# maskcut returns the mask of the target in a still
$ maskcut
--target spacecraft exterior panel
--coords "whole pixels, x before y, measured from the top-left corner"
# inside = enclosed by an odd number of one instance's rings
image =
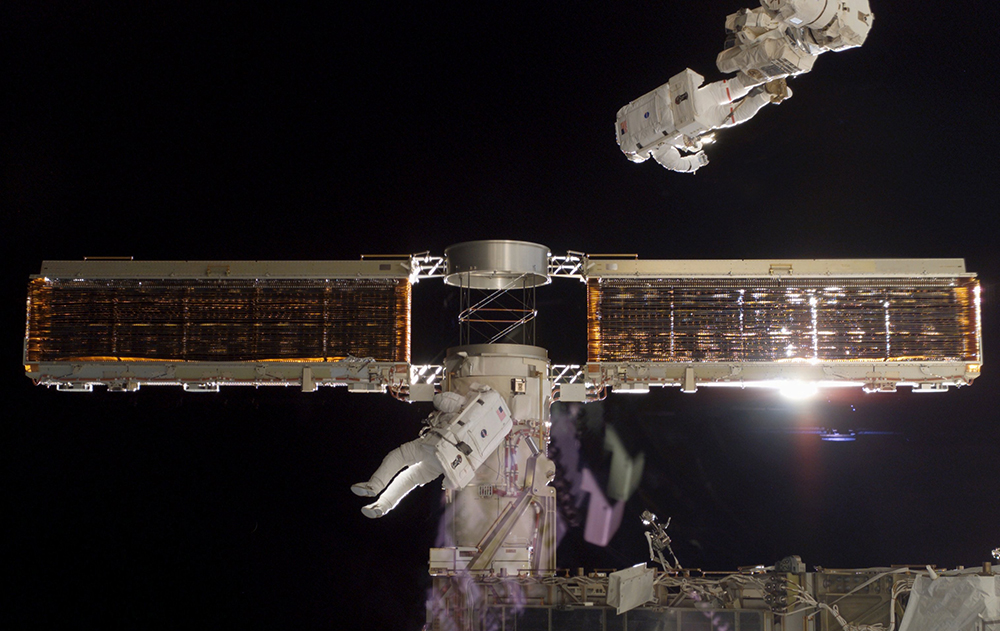
[[[701,385],[775,387],[803,381],[819,387],[851,385],[884,392],[905,384],[920,392],[938,392],[973,382],[982,368],[980,285],[961,259],[884,259],[646,260],[579,255],[551,257],[543,245],[503,241],[449,249],[454,278],[471,276],[487,284],[528,274],[535,283],[557,276],[588,281],[588,366],[570,370],[571,379],[553,376],[553,383],[567,384],[566,400],[592,400],[610,387],[619,391],[644,392],[651,386],[676,385],[691,393]],[[421,272],[420,255],[409,258],[353,261],[49,261],[29,280],[24,355],[25,373],[36,382],[69,391],[90,391],[95,384],[126,391],[145,385],[181,385],[194,392],[216,392],[220,385],[300,385],[308,392],[320,386],[347,385],[352,392],[392,392],[425,401],[443,379],[444,366],[410,366],[409,359],[411,282],[446,274]],[[481,362],[509,363],[513,375],[523,369],[522,360],[506,358],[507,344],[477,345],[462,366],[473,375]]]
[[[673,385],[692,393],[700,385],[780,388],[807,382],[811,387],[860,386],[869,391],[895,391],[897,385],[910,385],[918,392],[939,392],[970,383],[980,374],[982,361],[980,286],[961,259],[723,260],[655,260],[587,258],[582,276],[588,281],[588,350],[587,383],[593,388],[643,393],[651,386]]]
[[[115,389],[134,390],[141,384],[178,384],[195,391],[215,391],[219,384],[298,385],[309,391],[320,385],[343,384],[355,391],[385,391],[384,380],[375,376],[386,371],[405,381],[410,349],[411,280],[404,260],[344,261],[175,261],[88,260],[82,261],[47,261],[28,284],[24,361],[28,377],[64,390],[90,391],[96,383]]]
[[[27,362],[85,360],[92,358],[181,361],[247,361],[298,360],[329,361],[349,357],[370,357],[382,361],[408,361],[410,285],[407,279],[126,279],[86,278],[66,279],[36,278],[30,282],[26,358]]]
[[[978,286],[976,279],[878,278],[859,279],[831,277],[818,279],[795,278],[725,279],[659,279],[611,278],[591,279],[588,285],[589,361],[754,362],[836,361],[939,361],[972,362],[980,361],[979,334],[975,312]]]

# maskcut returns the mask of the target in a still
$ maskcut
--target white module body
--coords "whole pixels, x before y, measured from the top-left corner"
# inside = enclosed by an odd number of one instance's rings
[[[520,571],[551,572],[555,570],[555,542],[556,524],[555,489],[548,485],[554,475],[554,464],[544,454],[549,438],[549,410],[552,389],[547,352],[539,347],[507,344],[483,344],[448,349],[442,390],[467,397],[480,387],[489,387],[491,396],[482,406],[473,402],[482,415],[468,424],[465,441],[471,446],[472,434],[479,439],[482,428],[500,421],[497,411],[502,410],[506,415],[504,438],[494,449],[485,443],[481,449],[486,458],[479,466],[470,468],[473,474],[470,482],[456,485],[446,479],[447,501],[444,518],[448,541],[451,547],[485,549],[483,542],[493,535],[500,544],[482,569],[502,570],[515,575]],[[509,515],[510,521],[498,536],[498,525]],[[457,567],[439,569],[444,573],[461,569]],[[526,509],[518,515],[510,516],[519,507]],[[533,456],[532,444],[542,451]],[[525,494],[529,496],[524,504],[518,502]],[[449,553],[437,550],[431,554],[445,555]]]

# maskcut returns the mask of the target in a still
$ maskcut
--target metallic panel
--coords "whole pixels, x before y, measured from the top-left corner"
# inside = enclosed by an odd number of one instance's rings
[[[447,272],[445,283],[455,286],[469,287],[475,289],[516,289],[537,287],[549,283],[549,247],[528,242],[504,240],[484,240],[457,244],[446,248]]]
[[[642,260],[635,258],[602,258],[587,258],[584,273],[585,278],[636,277],[687,279],[706,278],[787,278],[793,277],[840,278],[899,278],[976,276],[967,273],[963,259],[751,259],[725,260]]]
[[[153,261],[88,259],[64,261],[43,261],[39,276],[62,279],[82,278],[113,279],[133,278],[140,279],[203,279],[208,278],[257,279],[407,278],[410,274],[410,262],[405,259],[372,259],[357,261],[228,261],[224,260],[180,261]]]

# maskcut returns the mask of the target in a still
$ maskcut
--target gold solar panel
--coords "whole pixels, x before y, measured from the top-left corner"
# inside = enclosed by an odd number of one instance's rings
[[[807,360],[836,361],[976,361],[979,356],[979,336],[973,295],[978,281],[969,278],[781,279],[657,279],[599,278],[588,281],[588,361],[765,362]]]
[[[74,279],[35,278],[29,282],[26,359],[30,362],[117,359],[171,361],[332,361],[351,356],[386,361],[410,361],[410,282],[405,279]]]

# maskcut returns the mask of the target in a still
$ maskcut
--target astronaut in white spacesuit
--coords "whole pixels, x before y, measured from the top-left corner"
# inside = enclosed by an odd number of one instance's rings
[[[703,85],[704,77],[689,69],[672,77],[669,82],[620,109],[616,121],[617,140],[621,149],[632,162],[643,162],[650,157],[669,170],[692,173],[709,162],[701,147],[715,140],[712,131],[746,122],[768,103],[779,103],[792,96],[784,79],[811,71],[816,58],[825,52],[846,50],[863,44],[873,23],[868,0],[760,0],[761,7],[741,10],[726,17],[727,46],[718,56],[716,62],[721,72],[739,72],[734,78]]]
[[[688,69],[672,78],[668,83],[619,109],[616,127],[617,139],[621,149],[632,162],[641,162],[650,157],[669,170],[692,173],[709,162],[702,148],[714,139],[707,132],[740,124],[751,118],[769,103],[779,103],[792,96],[784,80],[766,83],[742,72],[733,78],[702,85],[703,77]],[[681,151],[694,154],[681,156]]]
[[[867,0],[843,0],[833,3],[822,0],[760,0],[761,6],[753,9],[743,9],[727,16],[725,26],[727,37],[725,49],[717,56],[717,66],[721,72],[743,72],[765,79],[775,79],[799,75],[810,71],[819,55],[832,51],[837,52],[860,46],[865,42],[874,20]]]
[[[474,384],[466,396],[453,392],[445,392],[434,395],[435,411],[425,421],[428,425],[417,439],[406,443],[389,453],[369,480],[352,486],[351,491],[360,496],[375,497],[381,495],[377,501],[362,508],[362,513],[369,518],[382,517],[395,507],[402,498],[415,488],[422,486],[444,474],[444,487],[451,489],[461,489],[470,482],[479,466],[492,454],[511,430],[513,421],[507,404],[497,392],[487,387]]]

